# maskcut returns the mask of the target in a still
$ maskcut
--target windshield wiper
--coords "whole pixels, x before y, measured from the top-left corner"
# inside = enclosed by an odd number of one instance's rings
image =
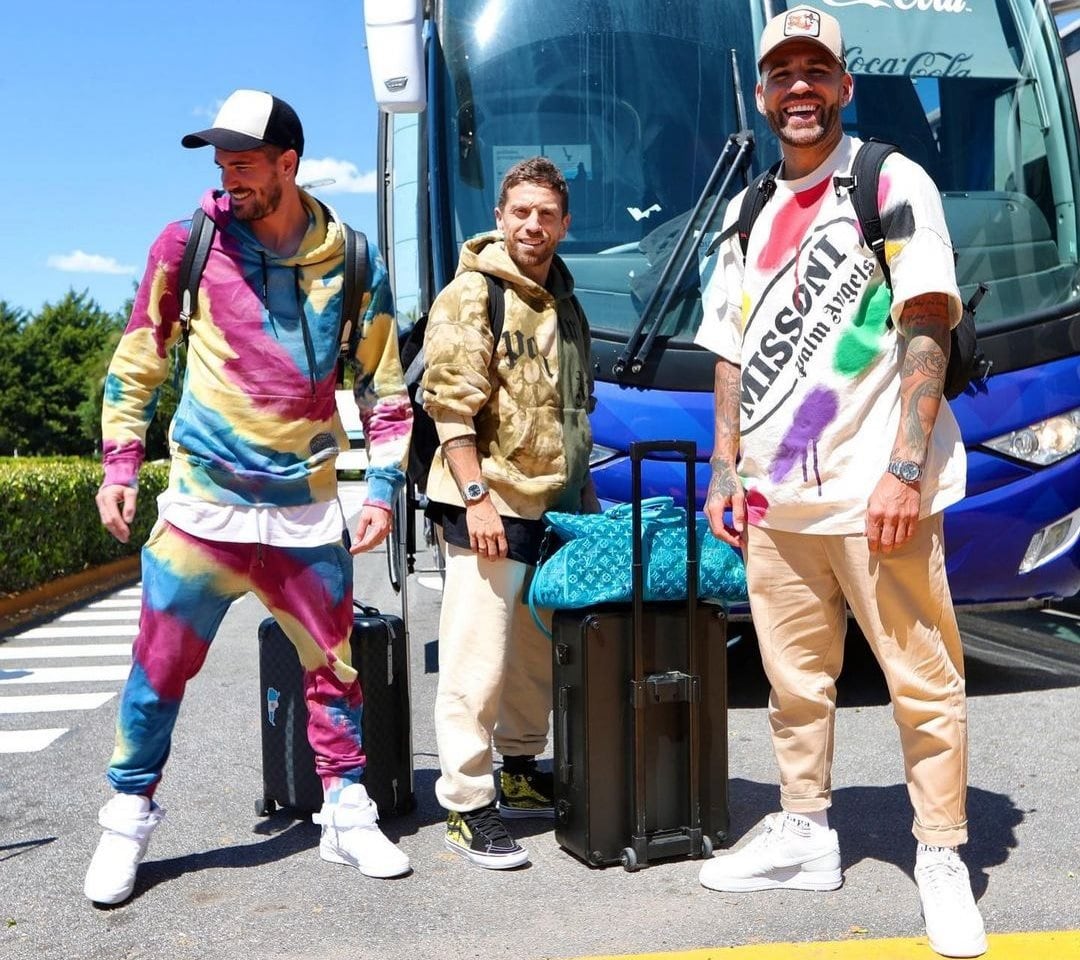
[[[694,223],[726,167],[726,173],[697,232],[702,237],[706,235],[736,173],[742,172],[744,186],[754,145],[754,134],[748,129],[736,49],[731,49],[731,65],[737,122],[740,128],[738,133],[730,135],[707,181],[676,240],[626,345],[613,365],[612,372],[616,379],[622,379],[628,367],[633,375],[640,374],[652,349],[664,318],[678,293],[696,255],[697,243],[692,244],[683,252],[687,239],[694,233]],[[682,260],[674,282],[669,286],[659,309],[654,309],[669,276],[680,255]],[[643,342],[641,337],[648,331]]]
[[[702,235],[706,233],[727,193],[731,182],[736,173],[746,169],[754,148],[754,136],[751,130],[744,129],[730,136],[664,264],[656,284],[626,345],[613,365],[612,372],[615,377],[621,379],[629,368],[632,375],[640,373],[651,350],[663,320],[696,256],[697,243],[692,243],[684,250],[688,238],[696,232]],[[695,223],[707,200],[715,192],[702,225],[695,232]],[[677,263],[679,268],[673,283],[667,286],[667,281]],[[655,309],[662,294],[664,299],[659,308]],[[714,189],[723,174],[723,179],[718,189]]]

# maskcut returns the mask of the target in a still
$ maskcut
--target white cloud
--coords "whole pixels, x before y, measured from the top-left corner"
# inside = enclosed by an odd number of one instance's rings
[[[137,272],[135,267],[118,263],[115,258],[94,254],[90,254],[80,250],[76,250],[69,254],[55,254],[48,257],[47,264],[50,268],[65,272],[106,274],[115,275],[133,275]]]
[[[302,185],[309,183],[313,184],[330,178],[334,183],[312,187],[314,191],[322,194],[345,193],[374,193],[376,189],[376,171],[361,172],[352,162],[327,157],[322,159],[301,158],[296,182]]]

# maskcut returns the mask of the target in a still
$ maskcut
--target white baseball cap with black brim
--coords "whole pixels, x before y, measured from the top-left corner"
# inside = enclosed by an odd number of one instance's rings
[[[184,136],[181,142],[185,148],[197,148],[209,145],[228,151],[240,152],[268,145],[295,150],[299,156],[303,154],[304,140],[303,129],[297,114],[288,103],[266,92],[251,90],[237,90],[227,98],[218,112],[211,128]]]

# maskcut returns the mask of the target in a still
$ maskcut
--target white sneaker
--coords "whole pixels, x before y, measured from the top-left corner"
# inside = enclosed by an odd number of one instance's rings
[[[126,900],[133,891],[138,867],[145,854],[151,834],[166,812],[142,795],[116,794],[99,811],[99,822],[104,831],[89,866],[84,883],[84,895],[95,903],[114,905]]]
[[[916,880],[929,943],[932,949],[943,956],[967,958],[980,956],[988,950],[983,920],[973,897],[968,871],[954,848],[929,846],[919,843],[914,874]]]
[[[320,855],[324,861],[354,866],[365,876],[376,878],[388,878],[402,875],[410,871],[410,862],[407,856],[382,834],[377,825],[377,810],[362,784],[351,784],[342,790],[335,804],[325,803],[319,813],[313,817],[313,822],[322,824]]]
[[[766,818],[763,832],[740,850],[710,859],[701,867],[699,882],[709,889],[727,892],[744,892],[771,889],[790,889],[820,891],[836,890],[842,883],[838,838],[835,830],[816,828],[805,819],[781,813]]]

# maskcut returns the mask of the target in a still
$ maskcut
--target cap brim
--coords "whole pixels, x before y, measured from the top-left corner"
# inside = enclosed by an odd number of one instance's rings
[[[230,130],[213,128],[187,135],[182,138],[182,146],[188,148],[196,148],[209,145],[225,150],[239,152],[258,148],[265,145],[264,141],[246,134]]]

